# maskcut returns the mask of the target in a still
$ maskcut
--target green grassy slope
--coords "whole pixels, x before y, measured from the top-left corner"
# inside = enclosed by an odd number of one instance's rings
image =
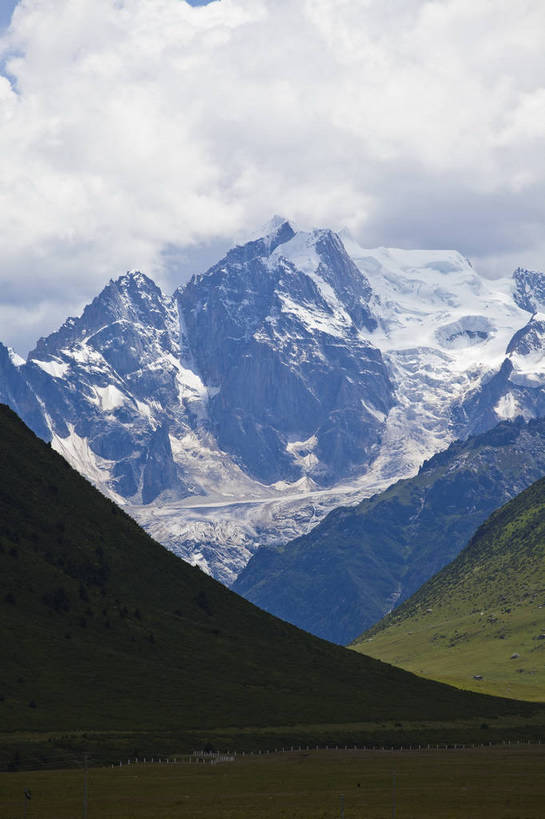
[[[526,424],[505,422],[488,432],[454,444],[425,463],[417,476],[399,482],[355,507],[336,509],[308,534],[282,546],[260,548],[233,585],[234,590],[268,611],[318,635],[342,644],[348,643],[383,616],[397,599],[405,600],[461,551],[477,528],[492,512],[545,474],[545,419]]]
[[[446,719],[505,713],[528,713],[532,706],[477,697],[429,682],[368,658],[317,639],[265,613],[166,551],[31,433],[9,409],[0,406],[0,614],[1,620],[0,721],[3,731],[138,730],[202,730],[223,726],[266,726],[313,723],[344,723],[377,719]]]
[[[423,675],[467,689],[506,696],[545,701],[545,479],[542,479],[497,511],[478,530],[463,552],[408,600],[355,641],[353,648]]]

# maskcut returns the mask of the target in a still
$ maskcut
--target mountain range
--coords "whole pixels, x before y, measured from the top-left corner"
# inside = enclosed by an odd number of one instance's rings
[[[133,271],[111,281],[84,311],[38,343],[25,359],[0,345],[0,398],[108,497],[116,501],[165,546],[230,585],[259,546],[275,546],[307,533],[334,507],[369,497],[398,479],[415,475],[422,462],[456,439],[488,430],[504,419],[538,417],[545,412],[543,346],[545,299],[545,275],[520,268],[511,276],[493,281],[481,277],[457,251],[363,249],[349,237],[328,230],[298,231],[284,219],[274,219],[261,236],[236,247],[204,274],[196,275],[167,297],[147,275]]]

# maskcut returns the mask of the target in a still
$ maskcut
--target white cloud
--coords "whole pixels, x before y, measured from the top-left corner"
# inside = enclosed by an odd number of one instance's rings
[[[228,240],[279,211],[304,224],[348,225],[365,244],[450,245],[481,259],[491,273],[516,258],[522,263],[538,262],[545,248],[542,233],[545,185],[545,55],[541,41],[545,18],[543,0],[358,0],[223,0],[198,9],[176,0],[21,0],[3,42],[11,84],[0,75],[0,279],[4,305],[0,309],[0,339],[24,345],[91,297],[107,278],[129,267],[140,267],[157,275],[170,288],[181,275],[164,262],[180,256],[163,250]],[[26,323],[17,320],[17,304],[25,304]]]

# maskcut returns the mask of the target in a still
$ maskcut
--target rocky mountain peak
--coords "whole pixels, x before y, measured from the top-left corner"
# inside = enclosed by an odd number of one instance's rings
[[[367,276],[356,265],[349,255],[339,235],[330,229],[318,229],[308,233],[299,232],[288,242],[277,249],[271,258],[282,257],[288,259],[296,269],[302,271],[313,279],[325,300],[334,308],[342,305],[357,329],[365,329],[371,333],[377,326],[377,322],[371,311],[370,304],[373,292]]]
[[[272,231],[257,239],[253,239],[241,245],[237,245],[227,253],[225,258],[212,268],[210,272],[215,270],[220,266],[230,266],[245,265],[255,259],[269,257],[279,246],[284,244],[295,236],[295,232],[288,220],[274,225]]]
[[[74,344],[86,342],[96,333],[117,322],[126,322],[132,325],[141,325],[159,330],[164,329],[169,320],[172,308],[170,302],[162,293],[160,289],[150,278],[138,271],[129,271],[116,279],[112,279],[84,310],[80,317],[69,317],[59,329],[46,338],[41,338],[34,349],[29,355],[29,359],[56,356]]]
[[[11,361],[14,366],[19,367],[25,364],[25,359],[21,356],[11,347],[7,347],[8,354]],[[0,343],[1,348],[5,346]]]
[[[515,302],[520,308],[532,313],[541,312],[545,312],[545,273],[538,271],[533,271],[519,266],[513,273],[514,289],[513,297]]]
[[[515,334],[507,347],[506,354],[509,355],[516,353],[523,356],[527,356],[536,352],[543,356],[543,343],[545,335],[545,314],[534,313],[528,323]]]
[[[94,302],[84,312],[82,319],[93,312],[91,309],[96,302],[103,315],[114,320],[125,320],[134,323],[141,323],[158,328],[164,326],[166,314],[170,305],[169,301],[152,279],[139,271],[130,271],[114,280],[111,280]]]

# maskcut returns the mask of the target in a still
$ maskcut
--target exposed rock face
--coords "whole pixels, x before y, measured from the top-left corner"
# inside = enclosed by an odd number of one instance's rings
[[[0,342],[0,403],[5,403],[14,409],[18,414],[36,434],[46,440],[50,439],[50,431],[44,416],[43,408],[33,390],[29,385],[24,374],[24,360],[19,358]]]
[[[289,240],[284,244],[259,242],[232,251],[206,275],[193,280],[176,295],[195,366],[215,393],[209,403],[209,417],[220,447],[234,456],[250,475],[266,483],[297,479],[308,473],[319,483],[331,483],[366,466],[376,452],[383,421],[394,402],[393,389],[380,351],[360,335],[377,325],[369,310],[370,285],[350,260],[339,239],[328,230],[312,235],[295,236],[284,227],[280,232]],[[314,469],[295,457],[290,442],[306,442],[313,437]],[[291,258],[294,253],[304,257],[300,267]]]
[[[146,461],[142,475],[142,502],[146,504],[150,503],[158,497],[165,490],[179,488],[183,491],[183,486],[178,478],[174,460],[167,426],[163,425],[157,428],[151,437],[147,453]]]
[[[518,267],[513,274],[514,283],[515,284],[513,297],[516,304],[524,310],[530,313],[545,312],[545,279],[542,272],[532,271]]]
[[[140,498],[147,503],[164,489],[185,486],[184,480],[178,482],[167,433],[157,433],[168,422],[176,423],[179,429],[189,424],[187,403],[180,395],[184,375],[179,340],[179,329],[175,309],[152,281],[141,273],[131,273],[111,282],[78,319],[69,319],[56,333],[38,342],[21,371],[42,404],[52,440],[63,441],[66,454],[72,450],[74,459],[84,445],[89,466],[102,473],[107,488],[121,498]],[[162,475],[158,462],[163,460]]]

